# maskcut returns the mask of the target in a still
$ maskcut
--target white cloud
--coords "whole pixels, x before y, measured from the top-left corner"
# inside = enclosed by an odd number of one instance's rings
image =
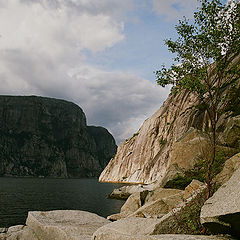
[[[20,2],[19,0],[8,0],[5,4],[1,3],[0,12],[0,49],[25,49],[34,51],[54,57],[58,57],[72,50],[79,51],[86,48],[92,51],[100,51],[112,46],[123,39],[124,37],[122,33],[123,29],[123,23],[115,21],[114,19],[107,15],[100,14],[96,15],[91,15],[71,7],[63,1],[56,1],[60,5],[56,8],[49,7],[49,4],[43,4],[39,2],[35,2],[30,4]]]
[[[10,0],[6,1],[0,0],[0,94],[32,95],[32,94],[66,99],[75,102],[85,111],[89,124],[101,125],[108,128],[114,135],[118,141],[128,137],[136,131],[142,121],[156,110],[167,95],[167,91],[146,80],[140,78],[133,74],[121,72],[115,72],[103,70],[99,67],[94,67],[84,63],[84,50],[86,49],[92,52],[102,51],[113,46],[124,39],[124,24],[119,16],[129,7],[133,7],[132,0],[121,1],[117,0],[103,0],[99,1],[91,0]]]
[[[160,107],[160,103],[166,98],[169,91],[168,90],[164,90],[156,85],[146,80],[140,78],[133,74],[120,72],[108,72],[88,66],[84,66],[73,71],[71,75],[73,80],[72,85],[73,89],[79,89],[76,93],[75,98],[78,103],[85,108],[90,124],[96,124],[96,120],[101,124],[106,125],[117,138],[118,140],[122,140],[130,136],[132,133],[137,131],[141,123],[155,111]]]
[[[199,7],[199,2],[196,0],[153,0],[153,7],[154,11],[161,15],[165,16],[167,21],[177,19],[183,17],[183,16],[190,17],[194,14],[193,13],[197,8],[198,5]]]

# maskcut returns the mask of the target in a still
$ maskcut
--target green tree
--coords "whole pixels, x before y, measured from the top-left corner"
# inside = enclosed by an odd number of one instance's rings
[[[177,93],[182,90],[189,91],[197,96],[202,107],[206,112],[208,116],[209,128],[209,133],[211,144],[211,155],[208,162],[206,177],[207,189],[208,189],[207,198],[209,198],[211,193],[211,169],[215,159],[216,151],[216,125],[220,117],[226,110],[232,100],[230,94],[239,88],[240,66],[239,67],[240,39],[240,1],[231,1],[224,5],[220,0],[199,0],[200,6],[194,14],[194,19],[191,21],[184,17],[175,28],[179,37],[175,40],[169,39],[164,42],[168,47],[169,51],[175,54],[174,60],[175,64],[168,68],[163,65],[161,69],[155,72],[157,83],[163,87],[171,83],[173,93]]]

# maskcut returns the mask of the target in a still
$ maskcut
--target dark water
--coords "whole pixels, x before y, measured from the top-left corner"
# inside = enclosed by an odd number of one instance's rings
[[[107,196],[113,189],[121,186],[120,184],[100,183],[95,179],[52,179],[30,178],[0,178],[0,227],[6,227],[19,224],[24,224],[27,216],[27,211],[38,210],[44,211],[60,209],[83,210],[95,213],[105,217],[111,214],[119,212],[121,207],[124,202],[120,200],[107,199]]]

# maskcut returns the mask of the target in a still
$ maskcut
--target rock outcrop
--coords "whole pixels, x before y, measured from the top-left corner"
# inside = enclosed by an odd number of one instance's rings
[[[197,119],[200,123],[199,115],[196,119],[196,111],[192,110],[191,106],[196,102],[196,98],[189,94],[184,93],[177,96],[170,95],[161,108],[151,117],[145,121],[139,131],[130,138],[123,142],[118,148],[116,156],[109,163],[100,176],[99,180],[103,182],[121,182],[144,183],[151,183],[164,178],[168,169],[171,165],[171,159],[173,144],[185,137],[184,136],[191,126],[193,126]]]
[[[240,237],[240,227],[239,229],[240,223],[240,168],[236,171],[235,171],[231,178],[216,191],[212,197],[205,202],[202,208],[201,213],[200,219],[201,217],[201,223],[211,230],[212,232],[223,233],[228,233],[235,236]]]
[[[154,186],[152,185],[144,185],[138,184],[140,185],[136,185],[124,186],[120,188],[115,189],[109,194],[109,198],[121,199],[126,200],[130,195],[134,193],[138,193],[146,191],[152,191]]]
[[[27,220],[25,225],[12,226],[12,227],[0,229],[0,240],[159,240],[228,240],[233,239],[229,236],[208,236],[192,235],[170,234],[154,234],[161,220],[162,219],[151,219],[132,217],[126,218],[113,223],[110,222],[102,217],[92,213],[82,211],[68,210],[54,210],[56,211],[39,212],[29,212]]]
[[[111,223],[104,218],[92,213],[82,211],[70,210],[54,210],[56,211],[40,212],[41,211],[33,212],[29,212],[27,217],[26,226],[21,225],[8,228],[5,233],[0,234],[0,240],[91,240],[91,237],[96,230],[106,224]]]
[[[168,98],[164,103],[160,109],[144,122],[139,131],[130,138],[123,142],[118,148],[117,154],[109,163],[98,179],[103,182],[116,182],[143,183],[147,184],[157,182],[159,186],[163,186],[171,179],[178,174],[182,175],[188,170],[192,169],[199,159],[205,155],[209,145],[209,138],[203,133],[207,128],[206,123],[207,115],[205,111],[200,108],[196,108],[197,100],[193,95],[187,92],[183,92],[177,95],[170,94]],[[229,155],[237,152],[240,147],[240,138],[238,133],[240,128],[239,115],[231,118],[227,117],[222,117],[218,124],[217,129],[219,136],[219,144],[218,149],[222,149]]]
[[[231,237],[215,236],[209,236],[191,235],[169,234],[154,234],[156,228],[158,224],[162,220],[158,219],[154,219],[138,218],[130,217],[108,224],[107,224],[97,230],[93,235],[92,240],[159,240],[216,240],[228,240],[232,239]]]
[[[80,107],[73,103],[62,100],[32,96],[0,96],[0,176],[33,176],[56,177],[94,177],[98,176],[116,152],[116,145],[112,136],[106,129],[99,127],[87,127],[85,114]]]
[[[214,178],[214,183],[215,181],[217,185],[222,185],[228,181],[230,179],[234,172],[240,168],[240,153],[239,153],[237,154],[236,154],[225,162],[224,166],[221,172]]]

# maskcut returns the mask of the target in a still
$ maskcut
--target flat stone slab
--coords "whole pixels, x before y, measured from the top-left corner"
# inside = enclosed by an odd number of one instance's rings
[[[160,223],[160,219],[144,218],[132,217],[128,217],[111,223],[104,226],[100,228],[95,232],[93,236],[95,237],[94,240],[97,239],[104,239],[102,236],[109,235],[120,234],[132,236],[133,235],[140,235],[138,236],[144,235],[148,235],[152,234],[155,229],[155,226]],[[106,239],[110,239],[111,238],[106,238]]]
[[[122,199],[126,200],[130,195],[134,193],[141,192],[148,190],[148,191],[152,191],[154,186],[153,184],[145,185],[144,185],[138,184],[140,185],[136,185],[124,186],[120,188],[112,190],[114,191],[110,194],[109,193],[109,198]]]
[[[126,235],[118,233],[109,233],[105,232],[107,233],[102,233],[101,235],[95,236],[91,239],[94,240],[229,240],[233,238],[227,237],[215,236],[211,236],[193,235],[189,235],[171,234],[155,235],[147,236],[135,235],[129,236],[131,235]]]
[[[106,219],[95,214],[83,211],[67,210],[57,210],[55,211],[51,211],[43,212],[39,211],[29,212],[26,223],[27,227],[32,230],[39,240],[90,240],[92,235],[97,229],[110,222]]]
[[[208,227],[212,232],[223,233],[229,233],[233,235],[240,236],[240,167],[226,183],[221,186],[214,194],[211,198],[207,200],[201,210],[201,216],[200,214],[201,223]]]

